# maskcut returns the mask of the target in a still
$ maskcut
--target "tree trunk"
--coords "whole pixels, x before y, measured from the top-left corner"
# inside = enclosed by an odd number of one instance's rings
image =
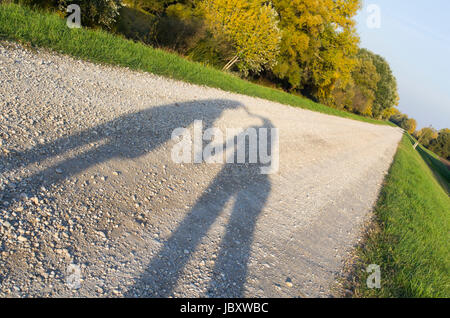
[[[222,70],[224,71],[230,69],[232,65],[234,65],[239,59],[239,58],[237,55],[235,56],[224,66]]]

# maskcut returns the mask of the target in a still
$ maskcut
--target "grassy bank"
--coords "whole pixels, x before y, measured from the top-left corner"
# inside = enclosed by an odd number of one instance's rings
[[[417,150],[423,159],[428,165],[433,172],[435,176],[444,189],[450,194],[450,171],[448,167],[444,164],[438,156],[426,148],[419,145],[417,148]]]
[[[450,236],[450,198],[442,186],[435,177],[435,173],[444,173],[443,177],[446,182],[450,181],[444,171],[439,172],[442,167],[432,160],[432,156],[421,149],[417,151],[412,148],[413,141],[406,134],[402,140],[395,158],[380,195],[375,212],[377,219],[375,230],[369,234],[364,247],[358,251],[359,261],[362,269],[369,264],[377,264],[381,266],[381,289],[368,289],[366,285],[367,274],[360,270],[357,274],[358,285],[354,296],[361,297],[450,297],[450,247],[449,242]]]
[[[11,4],[1,4],[0,9],[0,39],[18,41],[30,44],[34,46],[49,48],[55,51],[95,62],[119,65],[193,83],[222,89],[228,91],[266,99],[284,104],[342,117],[378,124],[391,124],[384,121],[380,121],[335,109],[314,102],[282,91],[254,84],[218,70],[201,64],[188,61],[180,56],[146,46],[100,30],[82,29],[69,29],[66,25],[66,21],[55,14],[35,11],[22,6]]]

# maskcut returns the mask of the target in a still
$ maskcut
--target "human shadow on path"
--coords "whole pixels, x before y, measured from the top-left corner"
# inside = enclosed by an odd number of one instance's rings
[[[207,297],[244,297],[245,283],[247,278],[248,266],[255,229],[258,218],[267,200],[271,190],[270,181],[267,174],[260,174],[262,165],[259,160],[257,164],[225,164],[195,205],[164,244],[159,253],[153,258],[148,267],[128,293],[127,297],[165,297],[172,296],[185,267],[191,259],[191,255],[195,251],[223,210],[227,202],[231,199],[235,200],[220,246],[206,293]],[[249,128],[266,128],[270,131],[273,126],[268,120],[259,116],[251,115],[261,119],[263,124]],[[267,142],[270,150],[271,137],[269,134]],[[246,148],[246,162],[248,162],[248,148]]]
[[[162,297],[172,295],[177,282],[190,257],[222,211],[226,203],[234,197],[235,201],[220,247],[207,293],[210,296],[239,297],[243,295],[254,232],[258,217],[266,202],[271,188],[268,176],[260,173],[261,163],[254,164],[226,164],[210,184],[207,190],[203,193],[185,219],[181,222],[155,258],[150,263],[147,270],[139,277],[127,295],[131,297],[139,296]],[[214,123],[226,110],[244,108],[239,102],[222,99],[177,103],[154,107],[121,116],[111,121],[66,137],[22,151],[11,151],[9,155],[0,155],[0,173],[25,168],[30,164],[42,162],[82,147],[97,143],[100,144],[61,161],[32,174],[27,179],[16,181],[16,186],[3,189],[0,197],[10,200],[20,200],[19,194],[24,192],[30,197],[39,193],[39,188],[63,181],[74,176],[91,167],[115,158],[134,159],[142,156],[156,149],[169,140],[175,128],[189,126],[196,120],[202,120],[204,129],[212,127]],[[274,128],[268,119],[259,117],[263,123],[252,128]],[[270,150],[270,137],[268,146]]]

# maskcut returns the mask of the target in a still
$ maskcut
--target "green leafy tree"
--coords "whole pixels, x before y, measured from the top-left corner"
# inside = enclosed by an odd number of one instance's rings
[[[51,9],[58,8],[59,2],[59,0],[17,0],[11,2],[16,2],[27,5],[34,6],[39,6],[44,8]]]
[[[372,116],[372,109],[375,98],[377,87],[377,85],[381,78],[376,69],[369,55],[364,51],[360,51],[358,55],[358,60],[357,65],[352,73],[352,77],[354,85],[354,90],[355,92],[352,104],[353,111],[363,115]]]
[[[431,150],[438,155],[443,158],[450,160],[450,129],[446,128],[439,131],[438,136],[437,138],[431,141],[429,148]]]
[[[408,131],[411,135],[412,134],[416,131],[417,125],[417,124],[416,120],[412,118],[408,118],[404,123],[404,129]]]
[[[399,102],[399,98],[396,78],[395,77],[387,61],[382,57],[367,50],[363,49],[362,50],[365,54],[371,58],[372,62],[376,68],[377,72],[381,78],[377,84],[377,89],[376,89],[372,112],[374,118],[382,118],[385,110],[393,107],[397,106]]]
[[[431,142],[438,137],[438,132],[432,127],[425,127],[415,133],[414,132],[414,136],[417,140],[417,143],[419,143],[428,148],[429,147]],[[417,144],[414,146],[417,147]]]
[[[401,124],[408,118],[407,115],[400,112],[397,112],[397,113],[392,116],[391,116],[389,120],[395,124],[401,127]]]
[[[399,113],[390,118],[390,121],[394,123],[405,130],[411,134],[415,132],[417,125],[416,119],[410,118],[405,114]]]
[[[381,115],[381,119],[386,120],[398,113],[399,113],[398,109],[394,107],[389,107],[391,108],[386,108],[382,111]]]
[[[371,57],[366,54],[366,51],[360,50],[356,58],[356,65],[351,74],[351,80],[344,88],[337,84],[332,93],[332,98],[329,99],[329,105],[341,109],[346,109],[361,115],[370,116],[372,115],[372,107],[375,97],[375,93],[377,88],[377,84],[381,78],[372,62]]]

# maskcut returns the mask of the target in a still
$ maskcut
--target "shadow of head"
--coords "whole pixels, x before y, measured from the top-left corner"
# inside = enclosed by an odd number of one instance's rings
[[[202,120],[205,127],[213,125],[216,120],[227,110],[240,108],[244,106],[237,101],[222,99],[203,100],[183,102],[151,107],[141,111],[126,114],[109,121],[71,135],[62,137],[48,143],[38,145],[22,152],[12,152],[7,156],[2,156],[2,160],[9,163],[3,166],[3,171],[9,170],[35,162],[39,162],[48,158],[60,155],[70,150],[89,144],[102,141],[102,146],[97,147],[98,151],[106,152],[93,157],[99,161],[104,161],[105,157],[115,157],[113,156],[132,158],[137,157],[171,139],[171,134],[174,129],[180,127],[187,127],[197,120]]]
[[[244,107],[243,105],[236,101],[221,99],[215,99],[211,100],[206,100],[182,102],[149,108],[145,110],[121,116],[112,121],[94,128],[98,137],[97,138],[110,140],[111,149],[118,157],[133,158],[138,157],[152,150],[171,139],[172,133],[176,128],[186,128],[193,124],[195,120],[201,120],[205,129],[213,126],[215,121],[220,118],[225,111]]]

